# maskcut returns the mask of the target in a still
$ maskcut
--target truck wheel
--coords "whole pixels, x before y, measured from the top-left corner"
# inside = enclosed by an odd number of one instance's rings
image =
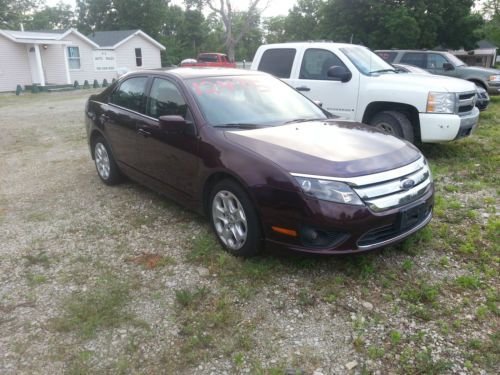
[[[407,116],[402,113],[394,111],[384,111],[377,114],[371,119],[370,124],[371,125],[399,138],[404,139],[414,144],[414,131],[411,123]]]

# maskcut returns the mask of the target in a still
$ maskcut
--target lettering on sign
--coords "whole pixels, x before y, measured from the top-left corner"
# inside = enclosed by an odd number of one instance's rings
[[[98,50],[100,51],[93,51],[93,59],[94,63],[95,71],[116,71],[116,59],[114,51]]]

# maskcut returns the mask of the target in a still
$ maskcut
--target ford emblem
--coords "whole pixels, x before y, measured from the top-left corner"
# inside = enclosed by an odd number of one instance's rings
[[[411,179],[405,179],[401,181],[400,187],[405,190],[408,190],[415,186],[415,181]]]

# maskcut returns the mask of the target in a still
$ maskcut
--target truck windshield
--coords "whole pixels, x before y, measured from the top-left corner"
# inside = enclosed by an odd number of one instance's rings
[[[198,61],[201,62],[218,62],[218,58],[217,55],[212,55],[206,54],[204,55],[199,55],[198,57]]]
[[[319,107],[286,84],[276,78],[266,75],[243,76],[225,76],[200,78],[188,80],[187,85],[195,98],[208,123],[213,126],[220,127],[228,127],[251,128],[250,125],[259,126],[273,126],[287,123],[317,119],[322,120],[329,118]]]
[[[369,75],[375,73],[392,72],[396,72],[393,66],[389,64],[377,55],[366,48],[357,46],[353,46],[351,47],[346,47],[340,49],[349,59],[356,67],[362,74]]]
[[[466,66],[466,64],[461,60],[454,55],[448,52],[443,53],[450,63],[451,63],[455,66]]]

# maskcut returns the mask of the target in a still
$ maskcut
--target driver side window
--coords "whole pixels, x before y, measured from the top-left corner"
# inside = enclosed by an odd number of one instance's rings
[[[304,54],[299,77],[300,79],[319,80],[332,80],[328,75],[328,69],[333,66],[339,66],[347,68],[343,62],[333,53],[327,50],[319,49],[307,49]]]
[[[448,63],[447,59],[441,55],[439,54],[429,54],[427,64],[427,69],[431,69],[444,70],[443,65],[443,64]]]
[[[187,106],[178,88],[170,81],[163,79],[155,78],[152,85],[148,102],[147,114],[152,117],[157,118],[166,115],[177,115],[186,118]]]

